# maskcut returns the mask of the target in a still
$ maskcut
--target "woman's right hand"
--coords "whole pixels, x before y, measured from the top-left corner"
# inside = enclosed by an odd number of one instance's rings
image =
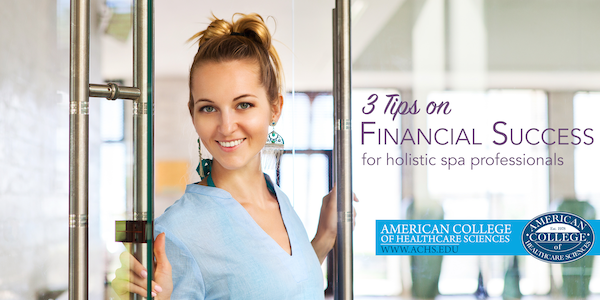
[[[121,267],[115,271],[116,277],[112,282],[112,287],[120,298],[124,300],[129,300],[129,294],[134,293],[146,297],[147,295],[147,271],[140,262],[127,251],[125,251],[120,255]],[[163,300],[170,299],[173,287],[172,279],[171,266],[167,258],[165,250],[165,234],[161,233],[157,237],[154,243],[154,250],[156,261],[154,268],[154,280],[152,283],[152,296],[159,300]]]

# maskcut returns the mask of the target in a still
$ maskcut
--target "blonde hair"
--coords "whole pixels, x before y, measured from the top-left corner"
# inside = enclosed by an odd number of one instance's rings
[[[192,96],[192,79],[195,69],[206,62],[224,62],[234,60],[253,60],[259,65],[261,84],[266,88],[267,96],[272,104],[276,103],[279,95],[282,91],[283,71],[280,59],[272,43],[272,37],[262,17],[255,13],[250,14],[234,13],[231,22],[216,18],[213,13],[211,22],[207,28],[191,37],[188,41],[198,40],[198,51],[195,56],[191,67],[189,79],[190,95],[188,106],[191,114],[193,115],[194,102]]]

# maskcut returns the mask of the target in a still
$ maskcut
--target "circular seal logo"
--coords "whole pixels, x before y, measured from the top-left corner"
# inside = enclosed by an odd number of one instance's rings
[[[594,244],[595,236],[592,228],[586,220],[574,214],[563,212],[549,212],[536,217],[526,224],[521,236],[523,245],[528,253],[534,257],[545,262],[552,263],[566,263],[574,261],[583,257],[589,252]]]

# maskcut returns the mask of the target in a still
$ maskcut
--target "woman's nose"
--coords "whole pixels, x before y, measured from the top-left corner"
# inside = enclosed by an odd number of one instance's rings
[[[229,112],[225,111],[221,114],[221,123],[219,127],[219,130],[222,135],[227,136],[231,135],[237,128],[237,121],[234,113]]]

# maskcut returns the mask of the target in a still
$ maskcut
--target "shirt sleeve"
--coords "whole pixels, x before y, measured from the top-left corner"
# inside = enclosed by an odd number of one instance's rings
[[[203,278],[198,264],[186,245],[172,233],[160,226],[155,226],[155,237],[162,232],[165,232],[165,249],[167,256],[172,268],[173,290],[171,297],[172,300],[185,299],[190,299],[205,300],[205,287]]]

